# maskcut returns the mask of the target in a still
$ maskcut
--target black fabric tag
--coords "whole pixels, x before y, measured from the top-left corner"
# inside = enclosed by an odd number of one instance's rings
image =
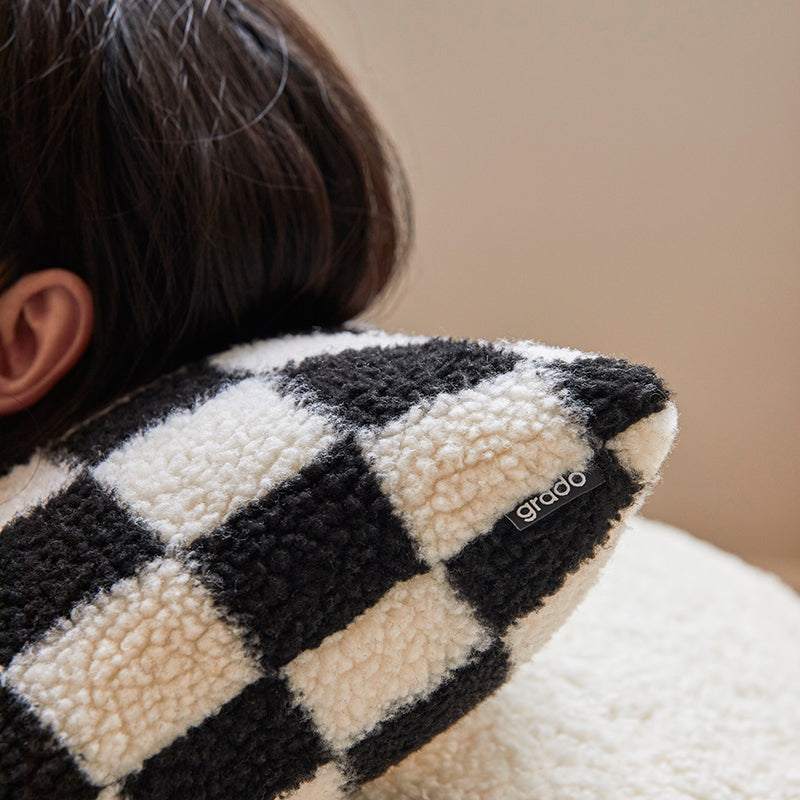
[[[505,515],[508,520],[520,531],[524,530],[552,513],[576,498],[598,487],[604,483],[603,475],[599,470],[591,468],[585,471],[567,473],[562,476],[547,490],[529,498],[515,508],[512,512]]]

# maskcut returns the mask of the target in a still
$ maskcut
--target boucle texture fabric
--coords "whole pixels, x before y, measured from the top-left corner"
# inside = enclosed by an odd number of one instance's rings
[[[449,730],[378,779],[365,786],[354,800],[764,800],[798,800],[800,789],[800,597],[775,578],[672,527],[635,517],[592,592],[554,637],[495,694]]]
[[[499,687],[552,634],[590,586],[616,540],[623,518],[638,506],[653,482],[675,434],[676,411],[663,384],[650,369],[603,357],[527,343],[490,343],[391,335],[370,329],[296,335],[242,346],[175,373],[119,402],[2,479],[0,515],[0,718],[0,796],[4,798],[226,800],[335,798],[378,776],[460,719]]]

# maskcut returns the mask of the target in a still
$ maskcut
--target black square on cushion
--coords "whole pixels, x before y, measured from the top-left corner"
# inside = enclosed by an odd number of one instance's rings
[[[88,782],[77,767],[71,756],[53,737],[21,699],[0,685],[0,799],[5,800],[55,800],[54,787],[58,787],[58,800],[92,800],[98,796],[101,789]]]
[[[620,511],[630,505],[641,486],[622,468],[612,454],[602,450],[589,471],[601,473],[605,482],[590,492],[576,498],[521,532],[505,517],[499,519],[490,532],[472,541],[457,555],[446,562],[450,584],[474,607],[477,617],[494,628],[500,636],[512,622],[540,607],[544,599],[556,593],[569,575],[594,556],[597,548],[606,542],[611,526],[620,519]]]
[[[548,365],[548,369],[556,374],[556,387],[566,389],[573,400],[581,404],[588,413],[587,427],[603,441],[610,439],[642,419],[664,409],[669,400],[669,394],[661,378],[647,366],[631,364],[622,360],[601,356],[590,358],[578,358],[571,362],[556,361]]]
[[[240,510],[215,532],[196,541],[190,549],[200,562],[200,575],[218,602],[251,631],[257,634],[265,663],[274,668],[286,664],[305,649],[316,647],[326,636],[342,628],[376,601],[396,583],[428,570],[426,565],[417,558],[411,541],[352,438],[346,438],[266,497]]]
[[[10,522],[0,537],[0,665],[7,666],[16,652],[45,631],[60,617],[67,616],[76,604],[93,596],[102,589],[108,589],[120,579],[132,576],[139,567],[163,551],[163,546],[114,502],[113,498],[85,473],[41,507]]]
[[[248,686],[238,695],[223,706],[217,714],[208,718],[144,763],[143,769],[127,778],[124,785],[126,796],[133,800],[245,800],[274,797],[280,792],[293,788],[312,777],[317,767],[329,761],[331,757],[312,725],[294,705],[292,693],[278,677],[267,676]]]
[[[511,370],[519,360],[518,356],[478,342],[438,339],[419,344],[405,345],[388,348],[374,347],[308,358],[285,369],[286,389],[299,394],[309,392],[318,400],[334,408],[337,416],[354,425],[363,426],[383,424],[401,415],[419,402],[444,392],[453,393],[469,388],[486,379]]]

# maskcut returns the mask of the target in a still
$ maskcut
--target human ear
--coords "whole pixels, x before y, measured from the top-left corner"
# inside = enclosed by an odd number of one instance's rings
[[[47,269],[25,275],[0,295],[0,416],[15,413],[31,406],[47,394],[59,380],[72,369],[86,349],[92,333],[94,318],[91,292],[85,282],[77,275],[64,269]]]

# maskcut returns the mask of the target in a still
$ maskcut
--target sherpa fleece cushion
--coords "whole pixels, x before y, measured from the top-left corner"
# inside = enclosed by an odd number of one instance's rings
[[[528,343],[485,343],[346,330],[282,338],[243,346],[170,375],[122,400],[0,480],[0,798],[72,800],[247,800],[333,798],[381,774],[461,718],[508,679],[565,619],[607,558],[623,519],[650,488],[675,433],[676,413],[662,381],[646,366]]]

